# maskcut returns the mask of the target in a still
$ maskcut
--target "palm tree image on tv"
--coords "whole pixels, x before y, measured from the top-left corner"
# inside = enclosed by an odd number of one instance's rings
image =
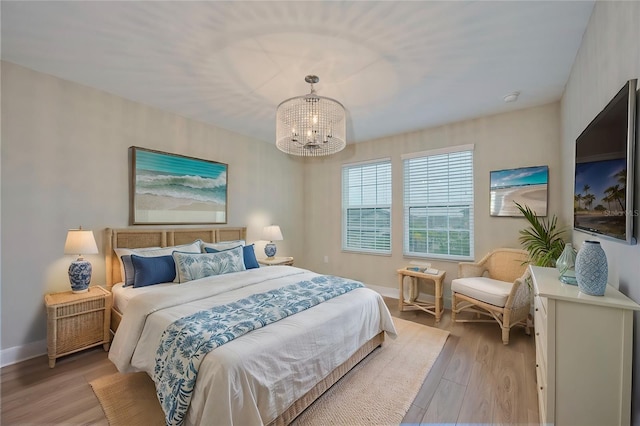
[[[627,174],[626,159],[618,159],[592,162],[576,163],[576,170],[575,188],[574,197],[574,227],[619,238],[625,239],[626,211],[626,180]]]

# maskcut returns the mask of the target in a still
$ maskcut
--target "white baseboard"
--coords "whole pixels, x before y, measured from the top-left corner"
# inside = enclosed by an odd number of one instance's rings
[[[0,353],[0,367],[4,367],[10,365],[36,357],[48,354],[47,353],[47,340],[43,340],[1,350]]]
[[[388,287],[372,285],[367,284],[366,287],[371,289],[377,292],[383,296],[389,298],[398,299],[398,289]],[[443,297],[443,302],[444,308],[451,309],[451,298]]]
[[[398,290],[397,288],[393,288],[381,286],[372,285],[366,284],[366,287],[371,289],[377,292],[383,296],[384,297],[394,298],[397,299],[398,297]]]

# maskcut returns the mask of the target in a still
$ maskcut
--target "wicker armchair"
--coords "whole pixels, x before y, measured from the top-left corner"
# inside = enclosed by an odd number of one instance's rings
[[[525,280],[529,274],[527,266],[528,253],[524,250],[501,248],[488,253],[483,259],[476,263],[464,262],[459,264],[459,278],[452,280],[452,320],[458,322],[490,322],[497,321],[502,329],[502,340],[506,346],[509,342],[509,333],[511,328],[516,325],[524,325],[526,334],[530,334],[529,326],[527,320],[530,310],[531,291]],[[459,319],[455,316],[462,311],[468,311],[476,313],[476,319]],[[481,319],[481,315],[493,317],[493,319]]]

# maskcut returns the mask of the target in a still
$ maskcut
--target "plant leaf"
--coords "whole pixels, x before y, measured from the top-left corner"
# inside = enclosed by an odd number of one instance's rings
[[[516,206],[531,225],[527,228],[519,231],[520,236],[519,240],[525,250],[529,252],[530,262],[536,266],[555,267],[556,260],[561,254],[565,245],[562,235],[566,230],[557,228],[557,218],[554,214],[549,220],[537,216],[528,206],[514,202]]]

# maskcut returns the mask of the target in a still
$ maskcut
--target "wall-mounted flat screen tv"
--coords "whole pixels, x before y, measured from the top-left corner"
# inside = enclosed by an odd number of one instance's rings
[[[634,216],[636,211],[634,207],[634,174],[637,114],[636,110],[637,88],[637,79],[629,81],[594,119],[579,136],[576,141],[574,201],[574,229],[596,235],[632,244],[636,243],[634,232]]]

